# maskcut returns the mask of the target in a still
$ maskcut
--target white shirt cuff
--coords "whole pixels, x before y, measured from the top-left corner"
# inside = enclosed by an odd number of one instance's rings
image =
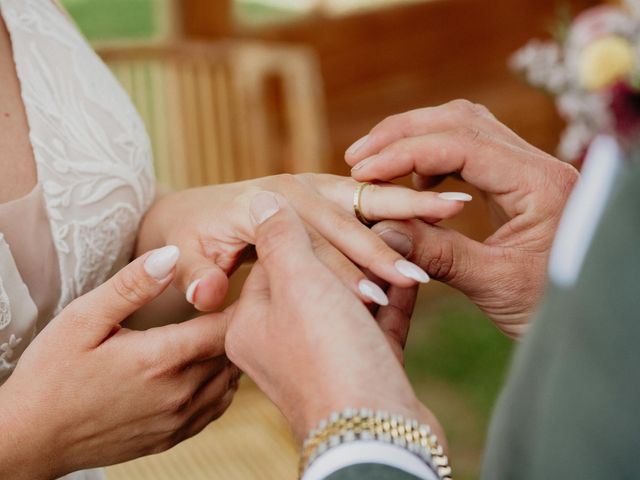
[[[376,441],[358,441],[342,444],[329,450],[317,459],[304,474],[303,480],[323,480],[334,473],[342,469],[353,465],[367,463],[382,464],[402,470],[423,480],[438,480],[436,474],[419,458],[414,454],[403,448],[395,445]]]

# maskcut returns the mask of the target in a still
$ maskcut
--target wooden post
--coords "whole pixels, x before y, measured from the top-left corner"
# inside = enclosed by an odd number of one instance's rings
[[[234,26],[233,0],[174,0],[174,8],[178,16],[177,21],[179,34],[184,38],[193,38],[208,39],[226,37],[230,36],[233,32]]]

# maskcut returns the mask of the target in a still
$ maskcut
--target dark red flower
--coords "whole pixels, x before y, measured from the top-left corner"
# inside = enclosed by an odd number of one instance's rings
[[[636,148],[640,143],[640,91],[626,82],[619,82],[610,89],[610,104],[613,121],[614,132],[624,146]]]

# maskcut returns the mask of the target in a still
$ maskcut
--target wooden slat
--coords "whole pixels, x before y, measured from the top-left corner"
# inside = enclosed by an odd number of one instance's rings
[[[155,45],[126,48],[110,46],[99,50],[104,59],[111,65],[137,104],[152,136],[159,179],[177,189],[224,181],[229,182],[289,171],[324,170],[326,166],[327,136],[318,68],[313,53],[306,49],[273,45],[226,41],[213,44],[195,43],[180,43],[164,47]],[[275,106],[266,87],[270,78],[277,78],[285,90]],[[274,111],[287,121],[283,127],[273,120]]]

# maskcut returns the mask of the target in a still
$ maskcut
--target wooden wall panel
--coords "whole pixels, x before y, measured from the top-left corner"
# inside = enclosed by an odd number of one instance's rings
[[[226,37],[232,35],[234,30],[233,15],[233,0],[171,0],[177,16],[177,26],[178,34],[185,37],[214,38]]]
[[[294,24],[240,34],[271,40],[301,43],[311,46],[318,52],[324,78],[333,150],[335,171],[346,172],[340,161],[345,148],[379,120],[392,113],[422,106],[438,104],[456,98],[466,98],[486,104],[501,119],[530,141],[549,151],[554,150],[562,124],[555,114],[551,100],[527,87],[508,70],[507,61],[510,55],[532,37],[546,37],[556,15],[558,2],[551,0],[433,0],[424,3],[339,18],[314,18]],[[572,0],[575,11],[597,4],[597,0]]]
[[[486,105],[505,123],[530,142],[549,152],[554,152],[563,126],[555,111],[552,99],[530,88],[512,74],[506,64],[510,55],[533,37],[547,38],[560,5],[570,4],[574,12],[601,3],[596,0],[427,0],[424,3],[378,10],[361,14],[335,18],[317,16],[291,24],[248,30],[233,26],[231,36],[307,45],[316,51],[319,58],[326,97],[332,161],[331,172],[349,174],[342,154],[350,144],[387,115],[423,106],[436,105],[457,98],[466,98]],[[483,202],[475,201],[465,209],[464,214],[448,224],[478,239],[484,238],[491,230],[487,222]],[[442,188],[461,190],[468,188],[457,183],[448,183]]]

